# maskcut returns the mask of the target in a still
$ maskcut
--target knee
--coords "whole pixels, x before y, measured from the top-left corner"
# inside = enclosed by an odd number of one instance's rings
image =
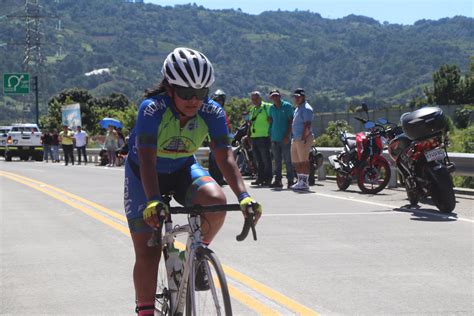
[[[206,201],[208,205],[214,205],[225,204],[227,203],[225,194],[224,193],[222,190],[214,190],[208,194],[207,195],[207,201]]]

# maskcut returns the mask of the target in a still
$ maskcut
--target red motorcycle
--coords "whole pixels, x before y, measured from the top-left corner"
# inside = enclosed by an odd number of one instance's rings
[[[362,193],[375,194],[383,190],[387,185],[391,176],[390,163],[382,156],[383,150],[383,143],[382,138],[385,133],[385,129],[382,125],[357,117],[355,118],[364,123],[365,128],[369,130],[368,132],[361,132],[355,135],[342,131],[340,137],[345,150],[338,154],[329,157],[329,161],[337,173],[336,178],[337,184],[339,189],[344,191],[348,188],[354,179],[357,179],[357,183]]]

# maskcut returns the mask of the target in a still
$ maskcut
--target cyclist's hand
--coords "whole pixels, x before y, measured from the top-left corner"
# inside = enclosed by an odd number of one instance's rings
[[[246,197],[240,201],[240,206],[242,211],[244,215],[244,217],[247,217],[249,207],[250,208],[254,209],[255,215],[254,224],[258,224],[257,223],[262,214],[263,209],[262,208],[261,204],[257,202],[252,198],[250,197]]]
[[[164,217],[168,214],[169,208],[168,210],[168,205],[161,201],[157,200],[152,200],[148,202],[146,207],[143,213],[143,218],[144,220],[149,226],[154,227],[159,227],[160,225],[160,217]]]

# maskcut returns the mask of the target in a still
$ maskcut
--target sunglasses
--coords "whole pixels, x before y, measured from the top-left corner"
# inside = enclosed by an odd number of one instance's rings
[[[203,99],[207,97],[209,93],[209,88],[196,89],[188,87],[177,86],[173,86],[174,90],[179,97],[180,98],[184,100],[191,100],[194,96],[198,99]]]

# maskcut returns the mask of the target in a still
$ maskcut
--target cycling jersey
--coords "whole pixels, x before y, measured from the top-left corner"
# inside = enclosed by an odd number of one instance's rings
[[[206,99],[195,117],[189,120],[184,127],[180,127],[179,116],[171,105],[171,99],[165,95],[157,95],[156,97],[145,99],[140,106],[135,128],[132,132],[129,141],[130,150],[129,157],[134,163],[139,164],[137,153],[137,148],[156,148],[157,156],[157,161],[156,165],[158,173],[171,173],[185,166],[189,166],[196,161],[193,154],[197,151],[208,134],[210,138],[215,144],[217,148],[228,148],[230,145],[225,111],[218,103],[210,99]]]
[[[139,161],[137,154],[138,148],[156,148],[156,168],[159,181],[159,192],[166,195],[173,194],[174,198],[182,205],[191,205],[200,187],[213,183],[215,184],[214,179],[197,163],[193,154],[197,151],[208,134],[218,149],[230,147],[225,113],[222,107],[210,99],[205,100],[196,116],[188,121],[183,128],[180,127],[179,116],[172,107],[171,99],[163,94],[144,100],[139,109],[136,125],[129,138],[129,145],[130,149],[125,167],[124,192],[124,204],[128,223],[131,233],[152,232],[152,228],[143,221],[143,211],[148,200],[145,194],[141,180]]]

